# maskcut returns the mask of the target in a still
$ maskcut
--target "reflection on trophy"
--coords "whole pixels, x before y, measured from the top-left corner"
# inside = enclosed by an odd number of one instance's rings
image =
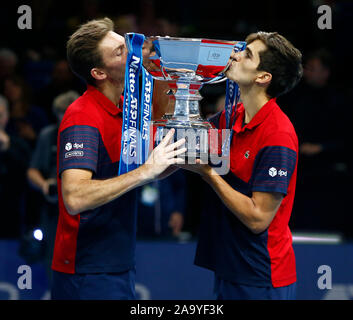
[[[162,103],[163,97],[154,96],[153,105],[153,125],[157,127],[156,144],[162,139],[170,128],[176,128],[176,140],[185,137],[187,150],[186,158],[197,158],[208,157],[208,131],[211,127],[210,123],[201,118],[199,110],[199,102],[202,98],[199,91],[205,83],[218,83],[226,79],[224,73],[228,67],[231,53],[238,41],[229,41],[205,39],[162,37],[148,37],[145,43],[143,65],[154,78],[162,81],[155,81],[155,89],[164,91],[169,97]],[[174,111],[171,110],[171,97],[175,98]],[[149,49],[149,54],[145,53]]]

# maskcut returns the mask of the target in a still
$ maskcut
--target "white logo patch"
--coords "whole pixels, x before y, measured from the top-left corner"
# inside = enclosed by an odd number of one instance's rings
[[[76,157],[83,157],[84,153],[83,151],[73,151],[65,153],[65,158]]]
[[[287,171],[285,171],[281,169],[281,170],[278,171],[278,175],[281,176],[287,176]]]
[[[269,169],[269,174],[271,177],[275,177],[277,174],[277,169],[273,167]]]
[[[65,146],[65,150],[70,151],[72,149],[72,145],[69,141]]]

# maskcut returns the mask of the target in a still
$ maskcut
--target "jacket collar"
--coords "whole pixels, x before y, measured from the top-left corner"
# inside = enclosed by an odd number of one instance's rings
[[[242,103],[238,106],[237,118],[233,127],[233,130],[238,133],[241,132],[245,131],[246,129],[250,130],[261,124],[274,109],[277,105],[276,100],[276,98],[272,98],[266,103],[260,109],[251,120],[250,122],[242,127],[245,115],[245,111],[244,107]]]
[[[95,87],[91,85],[87,85],[87,89],[86,94],[90,95],[97,103],[100,106],[108,112],[113,115],[116,115],[122,112],[123,102],[123,96],[121,96],[119,102],[119,106],[117,106],[109,99]]]

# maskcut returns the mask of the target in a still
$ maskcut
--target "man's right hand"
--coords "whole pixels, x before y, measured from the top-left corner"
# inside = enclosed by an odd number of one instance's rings
[[[178,158],[175,156],[185,153],[187,149],[185,147],[178,149],[177,148],[185,144],[185,138],[180,139],[174,143],[170,143],[175,133],[175,129],[171,128],[167,134],[157,147],[152,151],[149,157],[143,166],[146,171],[147,175],[151,180],[155,179],[169,167],[170,165],[181,164],[185,162],[185,160],[181,158]]]

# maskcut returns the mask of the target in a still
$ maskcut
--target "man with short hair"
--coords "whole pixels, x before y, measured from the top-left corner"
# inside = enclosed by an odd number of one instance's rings
[[[113,31],[114,27],[111,19],[106,18],[99,20],[93,20],[81,26],[70,38],[67,44],[67,56],[72,71],[88,83],[86,92],[69,106],[61,122],[58,137],[58,173],[59,216],[52,264],[53,272],[52,299],[135,299],[134,281],[135,269],[136,199],[135,188],[160,177],[170,165],[183,161],[174,157],[185,152],[185,148],[176,149],[184,143],[184,139],[170,144],[175,130],[170,130],[164,139],[151,153],[145,164],[132,171],[118,176],[122,130],[122,95],[124,87],[125,64],[127,59],[127,50],[124,38]]]
[[[205,196],[207,209],[204,214],[201,222],[195,264],[215,272],[215,292],[218,299],[293,299],[295,295],[296,271],[291,231],[288,226],[293,204],[296,180],[298,143],[296,134],[292,124],[276,103],[276,98],[290,90],[296,85],[302,75],[301,54],[289,41],[277,33],[258,32],[247,37],[247,47],[243,52],[232,53],[230,66],[225,75],[239,85],[242,103],[238,104],[236,111],[231,115],[231,123],[235,119],[230,147],[230,172],[223,177],[219,176],[213,168],[206,164],[201,164],[182,166],[201,175],[219,197]],[[226,129],[224,110],[213,117],[210,122],[217,128]]]

